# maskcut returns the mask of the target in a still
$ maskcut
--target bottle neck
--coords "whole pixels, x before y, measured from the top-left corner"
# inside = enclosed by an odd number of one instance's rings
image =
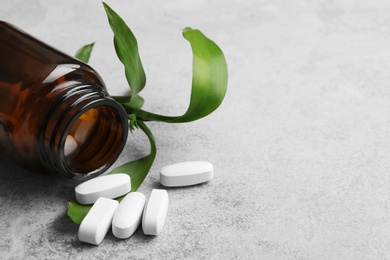
[[[122,106],[111,98],[105,90],[97,86],[91,85],[80,85],[70,89],[65,93],[58,94],[56,99],[52,104],[47,114],[44,115],[38,137],[37,144],[38,153],[42,161],[48,168],[60,173],[80,180],[84,180],[99,175],[109,168],[116,160],[123,149],[127,139],[128,131],[128,121],[126,113]],[[75,144],[77,148],[70,151],[69,147]],[[72,142],[68,140],[73,138]]]

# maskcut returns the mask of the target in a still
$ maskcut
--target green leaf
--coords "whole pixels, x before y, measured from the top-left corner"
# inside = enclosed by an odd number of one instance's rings
[[[120,60],[125,68],[125,72],[126,78],[130,87],[130,97],[136,96],[144,87],[146,82],[146,78],[145,74],[140,58],[138,50],[138,45],[136,39],[131,31],[121,17],[114,11],[105,3],[103,2],[104,7],[108,18],[109,23],[114,34],[114,44],[117,55]]]
[[[149,155],[134,161],[126,163],[113,170],[109,174],[121,173],[125,173],[129,175],[131,179],[131,184],[133,192],[137,190],[147,175],[152,165],[156,155],[157,150],[156,147],[155,140],[151,132],[144,122],[138,121],[137,125],[147,136],[151,146],[151,150]],[[80,224],[92,206],[90,205],[82,205],[74,201],[68,203],[68,210],[67,214],[75,223]],[[120,202],[124,196],[116,199]]]
[[[89,211],[91,207],[91,205],[82,205],[74,201],[70,202],[68,202],[68,210],[67,214],[72,220],[74,222],[78,224],[80,224]]]
[[[157,150],[155,142],[153,135],[149,129],[143,121],[138,121],[137,125],[147,136],[151,146],[151,150],[149,155],[140,159],[130,162],[124,164],[111,171],[110,174],[117,173],[126,173],[131,177],[132,191],[136,191],[143,181],[147,175],[154,161],[156,154]]]
[[[129,106],[133,107],[137,109],[139,109],[143,106],[144,102],[144,99],[139,95],[135,95],[137,96],[133,96],[129,102],[128,101]]]
[[[222,103],[227,89],[228,77],[228,71],[226,61],[223,52],[217,45],[198,30],[188,28],[183,29],[183,37],[189,41],[191,45],[193,54],[193,70],[192,87],[190,103],[186,112],[181,116],[164,116],[152,113],[139,109],[135,109],[134,111],[142,120],[161,121],[171,123],[180,123],[193,121],[206,116],[213,112]],[[132,109],[131,104],[124,104],[125,108]]]
[[[127,95],[125,96],[111,96],[114,100],[121,104],[123,103],[127,103],[130,102],[131,98],[131,96]]]
[[[121,104],[128,104],[128,107],[139,109],[143,106],[144,102],[144,99],[139,95],[137,95],[132,97],[130,96],[112,96],[114,100]]]
[[[128,114],[128,116],[127,116],[129,120],[129,128],[131,133],[132,133],[134,129],[139,127],[138,124],[137,118],[135,114]]]
[[[79,49],[76,53],[75,57],[82,61],[86,63],[88,63],[90,56],[94,46],[94,43],[89,44],[85,45]]]

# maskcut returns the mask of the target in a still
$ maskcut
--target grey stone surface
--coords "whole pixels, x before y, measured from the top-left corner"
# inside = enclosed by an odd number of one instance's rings
[[[110,232],[100,246],[91,246],[77,241],[77,226],[66,215],[66,201],[74,199],[73,190],[77,182],[57,176],[30,173],[0,157],[0,258],[5,259],[390,259],[390,1],[329,1],[322,0],[290,1],[177,0],[161,1],[109,1],[108,2],[128,23],[137,37],[148,80],[143,96],[146,100],[145,109],[171,115],[183,113],[189,100],[191,77],[191,53],[189,45],[181,36],[181,29],[187,26],[198,28],[221,46],[228,61],[230,76],[228,93],[220,109],[210,116],[197,122],[175,125],[148,123],[157,140],[158,155],[149,175],[139,190],[147,196],[158,185],[158,171],[163,165],[188,160],[207,160],[215,164],[215,178],[206,184],[185,188],[168,189],[170,204],[167,221],[162,233],[156,237],[145,236],[140,229],[128,240],[118,240]],[[1,0],[0,19],[11,22],[56,47],[72,54],[83,44],[97,41],[90,63],[103,77],[111,93],[116,94],[126,91],[123,69],[114,53],[111,33],[100,1]],[[115,166],[149,152],[147,140],[140,132],[130,136],[125,150]]]

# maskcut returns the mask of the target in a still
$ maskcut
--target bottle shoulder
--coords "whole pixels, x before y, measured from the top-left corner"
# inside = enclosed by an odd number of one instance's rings
[[[50,73],[48,73],[46,77],[42,79],[41,85],[45,86],[48,85],[57,86],[57,89],[61,85],[76,85],[85,84],[96,85],[101,88],[106,89],[103,81],[98,73],[88,65],[81,63],[61,63],[55,65]]]

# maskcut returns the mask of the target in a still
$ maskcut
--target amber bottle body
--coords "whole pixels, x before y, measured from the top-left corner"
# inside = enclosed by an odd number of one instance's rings
[[[32,37],[11,25],[0,21],[0,156],[5,156],[15,161],[22,166],[31,170],[44,172],[49,171],[59,172],[69,176],[76,176],[80,177],[98,175],[108,168],[118,157],[126,142],[128,121],[124,109],[110,97],[103,82],[98,74],[89,66],[55,49]],[[72,156],[65,156],[64,152],[65,140],[75,123],[90,110],[94,111],[96,123],[90,136]]]

